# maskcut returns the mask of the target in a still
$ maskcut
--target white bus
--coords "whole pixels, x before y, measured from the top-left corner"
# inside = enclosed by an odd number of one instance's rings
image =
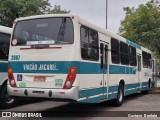
[[[7,73],[8,65],[8,59],[9,49],[10,39],[12,31],[12,28],[9,28],[4,26],[0,26],[0,107],[6,108],[10,107],[14,105],[15,101],[14,99],[10,98],[7,92],[7,83],[8,77]]]
[[[8,91],[10,95],[16,97],[26,97],[31,98],[35,97],[44,98],[51,98],[63,100],[70,100],[89,103],[97,103],[108,100],[115,99],[115,103],[118,107],[123,104],[124,96],[142,91],[147,91],[151,88],[152,76],[152,62],[151,51],[137,44],[115,34],[105,29],[103,29],[77,16],[67,15],[39,15],[29,17],[19,18],[15,20],[14,28],[10,46],[9,59],[9,66],[8,70],[9,78]]]

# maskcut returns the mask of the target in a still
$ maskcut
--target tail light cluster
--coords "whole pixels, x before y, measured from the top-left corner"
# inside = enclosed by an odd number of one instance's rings
[[[13,74],[12,68],[10,67],[8,67],[8,77],[9,83],[11,87],[17,87]]]
[[[63,89],[68,89],[72,88],[72,86],[74,82],[76,77],[77,69],[76,67],[71,67],[69,70],[65,83],[63,87]]]

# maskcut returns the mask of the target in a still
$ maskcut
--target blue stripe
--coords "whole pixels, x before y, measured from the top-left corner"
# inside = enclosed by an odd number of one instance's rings
[[[146,87],[142,87],[141,90],[142,91],[149,90],[148,83],[149,82],[142,82],[142,86],[148,86]]]
[[[108,93],[109,92],[113,92],[118,91],[118,86],[110,86],[109,89]]]
[[[117,93],[112,93],[114,94],[109,94],[108,96],[108,100],[111,100],[117,98]]]
[[[98,63],[81,62],[75,61],[32,61],[34,62],[30,61],[32,62],[9,62],[9,66],[11,66],[13,70],[14,73],[45,73],[62,74],[67,74],[69,70],[70,67],[76,66],[78,69],[77,73],[80,74],[98,74],[103,73],[103,72],[100,67],[100,64]],[[42,64],[45,65],[43,64],[49,65],[53,64],[57,67],[56,68],[55,70],[41,70],[39,69]],[[24,65],[36,65],[37,67],[37,68],[32,70],[30,69],[24,69]],[[107,70],[104,72],[107,73]]]
[[[79,74],[94,74],[107,73],[107,70],[104,70],[104,72],[101,68],[101,65],[99,63],[95,63],[83,62],[77,62],[78,65],[79,63],[79,69],[80,67]]]
[[[136,74],[136,72],[137,68],[135,67],[121,66],[114,65],[110,65],[109,72],[109,74]]]
[[[147,86],[148,84],[148,82],[142,82],[142,86]]]
[[[141,46],[138,44],[126,39],[126,43],[130,45],[139,49],[141,49]]]
[[[125,89],[129,89],[139,87],[139,83],[135,83],[133,84],[129,84],[125,85]]]
[[[125,91],[125,96],[139,92],[136,90],[138,89],[135,89],[131,90]]]
[[[0,72],[7,72],[8,67],[8,63],[1,63],[0,61]]]
[[[102,88],[92,88],[94,89],[81,90],[79,93],[79,98],[88,97],[88,96],[92,96],[97,95],[102,93],[100,92],[104,89]]]
[[[90,98],[82,100],[78,101],[80,102],[85,103],[99,103],[101,99],[99,99],[103,96],[97,96],[99,97]],[[113,93],[115,94],[111,94],[108,96],[108,100],[111,100],[116,98],[117,97],[117,93]]]
[[[10,62],[9,61],[9,66],[11,66],[13,70],[14,73],[42,73],[63,74],[67,74],[70,67],[75,66],[78,68],[77,74],[100,74],[104,73],[105,75],[107,72],[107,68],[106,70],[102,70],[100,64],[98,63],[83,62],[75,61],[29,61],[31,62],[25,61],[12,62],[14,61]],[[109,75],[110,74],[136,74],[136,67],[121,66],[115,65],[110,65]],[[43,64],[48,65],[52,65],[56,66],[54,70],[43,70],[39,69],[41,65],[45,65]],[[25,66],[27,65],[38,66],[33,69],[24,69],[24,65]]]
[[[80,102],[85,103],[99,103],[100,101],[100,97],[93,97],[95,98],[90,98],[82,100],[78,101]]]
[[[100,95],[98,94],[103,94],[103,89],[105,94],[106,93],[107,93],[107,88],[105,87],[100,87],[102,88],[97,88],[82,90],[80,90],[79,94],[79,98],[86,98],[85,100],[81,100],[78,102],[85,102],[92,103],[96,103],[101,102],[99,101],[103,99],[102,98],[104,99],[111,100],[116,98],[117,97],[117,93],[109,94],[107,99],[107,96],[103,96],[103,95],[93,98],[88,98],[91,96]],[[125,85],[125,89],[127,90],[128,89],[139,87],[139,83],[135,83],[133,84],[129,84]],[[110,86],[108,89],[109,89],[108,91],[109,93],[114,92],[118,92],[118,86]],[[138,90],[136,89],[131,90],[125,91],[125,96],[128,95],[132,94],[137,93]],[[141,89],[142,91],[147,90],[148,90],[148,87],[143,88]],[[146,85],[147,82],[143,82],[142,85]]]

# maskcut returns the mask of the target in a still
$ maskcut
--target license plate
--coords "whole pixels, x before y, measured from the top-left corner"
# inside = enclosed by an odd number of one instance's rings
[[[34,78],[34,82],[45,82],[46,78],[45,76],[35,76]]]

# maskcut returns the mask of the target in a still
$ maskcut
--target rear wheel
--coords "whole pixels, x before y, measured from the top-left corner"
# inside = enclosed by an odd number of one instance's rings
[[[16,100],[10,97],[9,96],[7,90],[7,86],[5,83],[2,87],[0,97],[0,107],[3,108],[9,108],[14,106],[16,102]]]
[[[124,85],[123,84],[119,84],[117,97],[114,102],[116,103],[114,104],[118,107],[122,105],[124,100]]]

